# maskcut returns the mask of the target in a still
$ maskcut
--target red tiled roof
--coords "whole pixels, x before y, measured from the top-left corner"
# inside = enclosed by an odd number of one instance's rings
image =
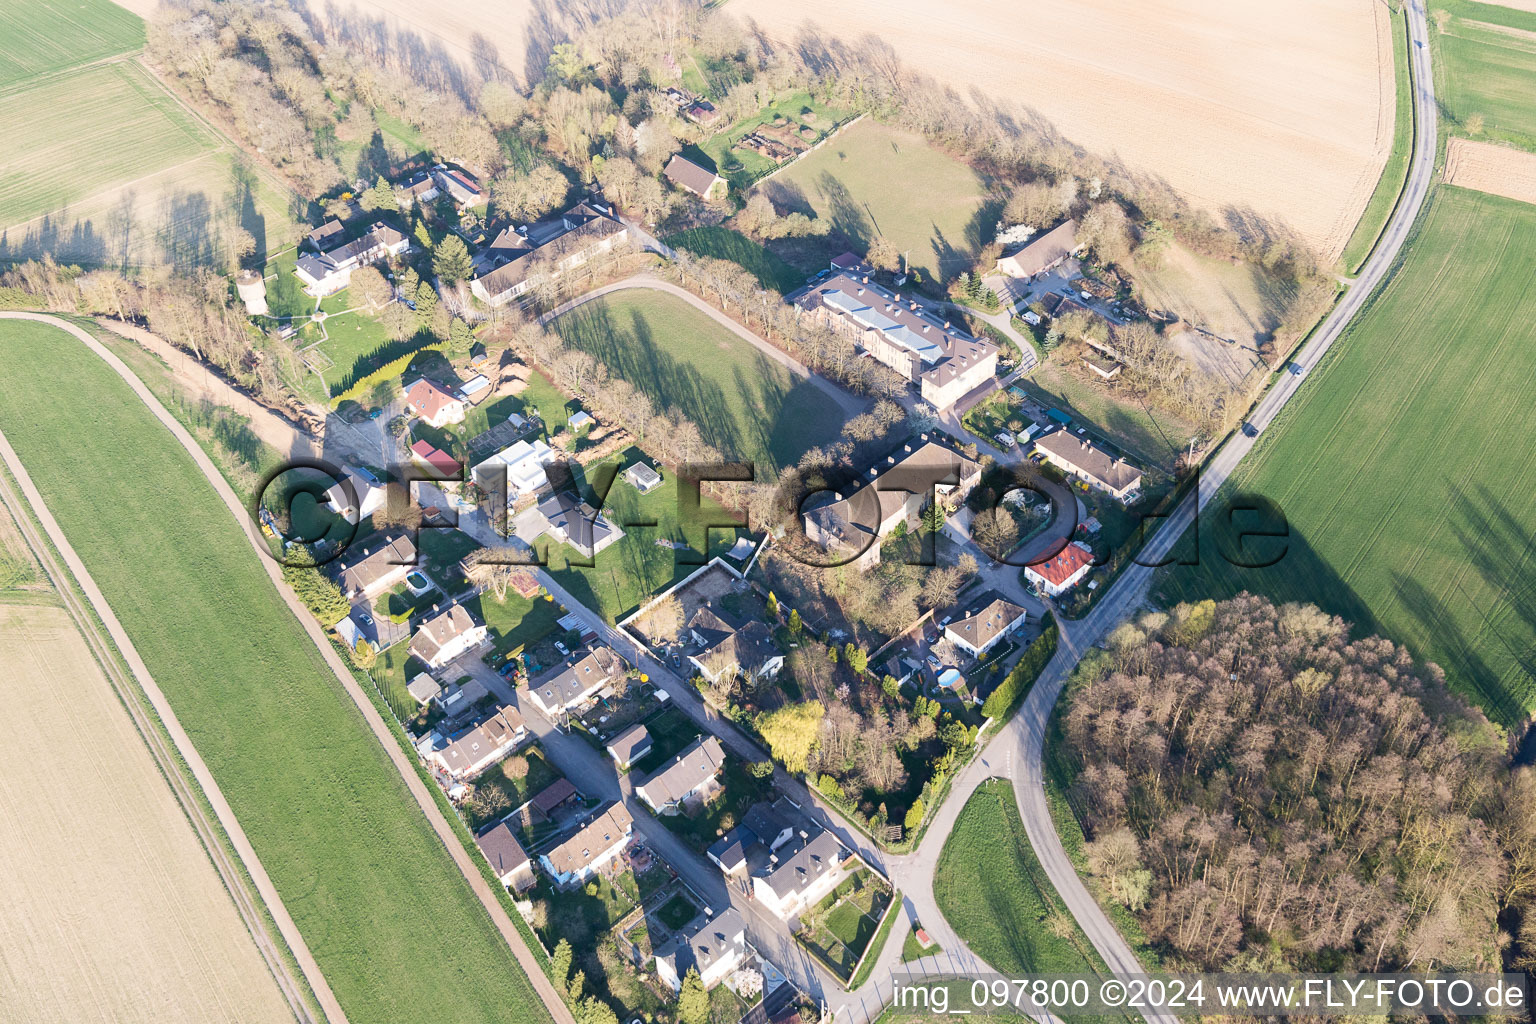
[[[1074,542],[1047,561],[1029,566],[1032,571],[1045,579],[1053,586],[1061,586],[1080,569],[1092,563],[1092,553],[1080,543]]]
[[[427,378],[421,378],[411,385],[405,396],[407,403],[417,414],[427,419],[435,419],[443,408],[449,404],[459,402],[457,396]]]
[[[443,475],[455,476],[460,473],[461,467],[457,460],[424,440],[417,440],[411,447],[412,454]]]

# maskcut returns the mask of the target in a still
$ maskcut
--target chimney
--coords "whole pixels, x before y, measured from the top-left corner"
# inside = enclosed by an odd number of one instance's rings
[[[894,299],[897,304],[901,301],[901,296],[899,292],[894,294]]]
[[[862,283],[867,284],[869,283],[869,277],[866,275],[862,277]]]

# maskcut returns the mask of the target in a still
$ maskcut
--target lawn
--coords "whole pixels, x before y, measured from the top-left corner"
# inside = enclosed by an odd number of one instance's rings
[[[554,326],[567,343],[600,359],[614,376],[624,378],[647,395],[659,409],[676,409],[697,425],[705,441],[728,458],[749,460],[759,467],[759,474],[794,464],[806,450],[836,436],[843,420],[839,410],[818,387],[789,373],[782,365],[681,299],[654,291],[633,289],[587,303],[555,320]]]
[[[1123,390],[1118,391],[1080,379],[1056,363],[1048,361],[1018,383],[1034,400],[1068,413],[1077,423],[1073,426],[1087,426],[1111,441],[1142,466],[1170,469],[1194,432],[1190,424],[1169,413],[1144,406]]]
[[[918,135],[865,119],[843,131],[821,148],[760,185],[782,212],[799,209],[825,219],[864,250],[875,236],[884,235],[926,279],[949,278],[968,268],[979,251],[992,237],[1000,207],[983,178],[971,168],[929,145]]]
[[[832,966],[845,986],[858,987],[850,983],[855,969],[878,932],[882,946],[889,933],[889,926],[882,927],[893,902],[892,891],[868,869],[861,869],[844,880],[810,912],[804,916],[805,929],[797,938],[820,953],[822,959]],[[878,948],[871,955],[878,956]]]
[[[662,239],[667,245],[699,255],[725,260],[735,263],[752,274],[761,286],[785,293],[793,291],[805,282],[805,276],[780,257],[741,233],[723,226],[705,226],[688,229]]]
[[[994,779],[978,788],[964,807],[943,848],[935,875],[934,895],[947,921],[976,954],[1004,974],[1105,974],[1106,968],[1061,903],[1038,861],[1021,822],[1011,782]]]
[[[1413,118],[1406,18],[1401,9],[1390,12],[1396,90],[1393,144],[1376,187],[1341,257],[1341,261],[1350,274],[1356,273],[1369,255],[1395,206],[1406,178],[1413,137]]]
[[[486,771],[473,782],[477,790],[488,788],[500,790],[507,799],[507,809],[514,809],[522,805],[546,787],[564,777],[548,760],[536,742],[524,748]],[[475,805],[473,800],[464,807],[472,829],[478,830],[491,819],[481,819],[474,810]],[[520,778],[508,769],[520,757],[527,765],[527,773]],[[505,810],[495,812],[498,818],[506,814]]]
[[[409,795],[390,760],[269,581],[242,531],[187,455],[113,371],[71,337],[47,325],[17,322],[0,325],[0,424],[215,776],[349,1018],[406,1022],[548,1020],[515,959]],[[451,961],[421,953],[443,947],[455,950]]]
[[[573,548],[544,539],[535,545],[547,553],[547,571],[578,600],[612,623],[637,608],[652,595],[693,572],[711,556],[723,554],[745,531],[731,526],[738,518],[706,496],[697,507],[685,509],[674,473],[663,471],[664,483],[643,496],[620,477],[614,477],[601,511],[605,519],[624,530],[626,535],[589,561]],[[596,464],[607,477],[615,467],[627,466],[640,455],[632,448],[621,455]],[[594,476],[592,466],[578,476],[583,491],[596,508],[596,496],[586,482]],[[658,539],[683,545],[682,550],[657,544]]]
[[[903,944],[902,957],[902,962],[906,963],[940,953],[942,949],[937,943],[925,947],[917,939],[917,928],[915,924],[908,932]]]
[[[813,146],[838,122],[849,115],[846,111],[829,107],[812,98],[808,92],[798,92],[777,100],[762,110],[733,124],[728,128],[706,139],[683,155],[693,158],[704,157],[703,163],[713,163],[719,174],[739,189],[744,189],[765,175],[774,171],[777,165],[767,158],[749,149],[735,147],[736,141],[766,125],[772,128],[776,118],[783,118],[781,124],[798,133],[804,128],[809,128],[816,133],[816,139],[802,139]]]
[[[557,604],[542,597],[525,598],[509,588],[504,601],[498,602],[494,594],[487,592],[463,602],[474,614],[479,615],[489,628],[496,664],[506,656],[530,647],[557,630],[557,621],[562,615]]]
[[[1265,433],[1229,484],[1229,493],[1258,495],[1277,505],[1289,522],[1289,545],[1277,563],[1266,569],[1239,569],[1223,553],[1236,555],[1223,501],[1211,506],[1201,536],[1201,567],[1169,569],[1160,589],[1170,599],[1220,598],[1246,589],[1283,601],[1309,601],[1356,624],[1356,636],[1378,631],[1445,669],[1449,684],[1509,726],[1536,708],[1536,685],[1528,655],[1536,644],[1536,590],[1531,569],[1536,518],[1526,499],[1536,485],[1536,424],[1530,415],[1529,382],[1536,370],[1530,325],[1536,317],[1528,254],[1536,248],[1536,206],[1447,186],[1437,192],[1400,269]],[[1273,560],[1278,548],[1260,541],[1247,547],[1248,561]]]
[[[1475,113],[1485,117],[1484,140],[1509,142],[1524,149],[1536,151],[1536,105],[1530,101],[1536,90],[1536,14],[1508,7],[1461,0],[1445,0],[1432,6],[1446,10],[1452,17],[1445,33],[1436,33],[1432,42],[1437,96],[1449,123],[1465,131],[1466,120]]]
[[[634,762],[631,769],[636,779],[647,778],[668,762],[679,752],[703,734],[687,714],[674,706],[670,706],[645,723],[652,745],[651,752]]]
[[[218,143],[134,62],[124,62],[81,70],[47,80],[0,103],[0,137],[7,139],[7,169],[0,181],[0,225],[15,224],[67,206],[114,185],[149,175],[211,151]]]
[[[7,42],[0,50],[0,90],[21,80],[140,49],[146,44],[143,20],[109,0],[11,0],[0,7],[0,38]]]

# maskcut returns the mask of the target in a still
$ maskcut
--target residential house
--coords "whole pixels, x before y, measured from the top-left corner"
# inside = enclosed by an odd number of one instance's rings
[[[460,657],[487,639],[487,625],[475,622],[468,610],[461,605],[455,604],[424,622],[412,638],[409,652],[433,668],[439,668]]]
[[[553,718],[587,703],[627,671],[627,665],[617,653],[607,647],[596,647],[573,663],[552,669],[530,683],[529,696],[545,715]]]
[[[369,538],[355,550],[350,549],[337,560],[339,588],[350,601],[372,600],[402,582],[417,564],[417,548],[406,534],[387,534]]]
[[[1037,564],[1025,566],[1024,577],[1045,595],[1054,597],[1071,588],[1090,572],[1093,566],[1092,551],[1075,540],[1049,559]]]
[[[718,122],[722,115],[720,111],[709,101],[702,99],[697,99],[683,110],[684,116],[689,120],[702,126],[708,126]]]
[[[970,602],[970,610],[947,624],[944,630],[945,637],[957,647],[978,659],[1026,621],[1027,613],[1024,608],[1013,603],[995,592],[989,592]]]
[[[611,523],[570,490],[563,490],[544,499],[536,508],[547,524],[546,532],[558,540],[571,546],[587,558],[592,558],[624,536],[623,531]]]
[[[303,282],[305,292],[316,297],[328,296],[348,286],[352,271],[404,253],[410,246],[409,239],[395,228],[377,221],[359,238],[317,255],[304,255],[299,257],[295,265],[295,275]],[[336,236],[334,232],[327,238]]]
[[[460,463],[447,453],[437,448],[425,440],[418,440],[411,445],[410,450],[414,459],[421,463],[441,479],[458,479],[463,471]]]
[[[780,918],[788,920],[815,905],[836,887],[843,877],[845,866],[858,861],[856,855],[843,846],[834,834],[825,830],[820,830],[808,838],[784,847],[785,852],[764,872],[753,877],[753,892],[757,901]]]
[[[501,821],[476,837],[476,844],[503,885],[517,892],[522,892],[535,885],[535,877],[531,860],[506,821]]]
[[[755,679],[775,677],[785,661],[783,654],[774,642],[771,631],[763,622],[754,620],[739,629],[732,627],[707,607],[699,607],[687,625],[693,642],[702,648],[687,658],[709,682],[738,675]]]
[[[861,261],[849,263],[846,255],[833,262],[834,274],[809,289],[794,302],[815,320],[852,339],[858,348],[895,370],[915,385],[922,398],[942,413],[973,390],[994,380],[998,351],[993,343],[975,338],[949,322],[917,296],[889,290],[871,281],[872,268]]]
[[[467,715],[482,701],[491,696],[483,683],[478,678],[470,677],[461,683],[448,686],[443,688],[437,699],[439,709],[451,720],[457,720]]]
[[[430,426],[436,428],[463,422],[467,412],[465,403],[462,397],[427,378],[419,378],[408,386],[405,393],[406,409],[408,413],[419,417]]]
[[[342,480],[338,480],[326,493],[326,507],[354,525],[385,506],[387,494],[386,488],[371,471],[364,467],[344,467]]]
[[[1132,503],[1139,495],[1142,472],[1122,457],[1111,453],[1086,437],[1063,429],[1042,436],[1035,441],[1034,450],[1047,461],[1093,488],[1109,494],[1124,504]]]
[[[306,239],[311,248],[318,254],[322,254],[329,249],[341,245],[345,237],[345,227],[339,219],[329,218],[320,225],[309,232]]]
[[[707,849],[706,854],[727,876],[745,875],[752,863],[768,864],[773,853],[794,837],[794,806],[784,797],[771,805],[763,801],[752,805],[737,826],[728,832]]]
[[[719,740],[713,734],[696,740],[675,756],[673,760],[635,788],[635,793],[657,813],[677,813],[685,802],[692,798],[707,799],[718,787],[716,781],[724,766],[725,756]]]
[[[638,760],[649,754],[653,748],[651,737],[644,724],[636,724],[613,737],[606,745],[606,750],[621,770],[627,771]]]
[[[746,955],[745,921],[734,907],[711,917],[701,917],[678,931],[654,952],[657,977],[676,992],[680,992],[683,980],[691,969],[696,969],[706,990],[711,989],[740,966]]]
[[[549,488],[550,482],[546,468],[561,459],[561,455],[542,440],[521,440],[472,467],[471,478],[486,494],[497,494],[504,485],[508,507],[516,504],[518,500]]]
[[[523,718],[515,707],[506,705],[497,709],[494,714],[432,755],[433,762],[457,782],[472,779],[513,750],[528,737]]]
[[[433,169],[433,178],[438,186],[449,195],[459,207],[471,207],[479,205],[484,202],[482,190],[474,176],[463,170],[439,165]]]
[[[642,494],[648,493],[661,485],[663,481],[661,474],[655,469],[643,461],[638,461],[624,470],[623,477],[629,484]]]
[[[622,802],[616,802],[603,810],[575,833],[539,856],[540,863],[557,885],[563,888],[570,888],[582,883],[620,855],[632,832],[633,818]]]
[[[439,194],[437,183],[433,175],[426,171],[420,171],[395,187],[402,206],[409,206],[415,203],[425,203],[434,200]]]
[[[934,500],[953,506],[963,501],[981,478],[981,467],[977,462],[924,435],[886,458],[885,464],[869,468],[861,487],[844,497],[842,491],[812,499],[801,518],[807,538],[828,553],[852,556],[860,569],[868,569],[880,561],[880,540],[902,523],[915,524],[922,509]]]
[[[1074,219],[1069,219],[1050,231],[1032,240],[1018,249],[999,258],[996,267],[998,272],[1014,278],[1031,280],[1059,265],[1077,249],[1076,235],[1078,226]]]
[[[677,154],[672,157],[664,171],[665,176],[675,185],[693,193],[707,200],[715,188],[726,184],[725,180],[714,171]]]
[[[471,291],[479,298],[495,308],[520,297],[546,277],[556,277],[628,242],[629,230],[606,205],[588,199],[555,218],[505,230],[494,239],[485,254],[494,268],[471,281]]]

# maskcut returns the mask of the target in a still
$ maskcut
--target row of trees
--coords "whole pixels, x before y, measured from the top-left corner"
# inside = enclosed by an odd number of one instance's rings
[[[1111,634],[1107,651],[1086,659],[1064,723],[1068,743],[1081,768],[1073,798],[1084,811],[1090,865],[1108,895],[1129,907],[1176,964],[1200,970],[1361,970],[1496,969],[1500,958],[1499,914],[1528,903],[1536,889],[1536,816],[1529,773],[1510,776],[1501,735],[1481,714],[1447,692],[1439,668],[1415,664],[1406,650],[1378,637],[1352,639],[1347,624],[1310,606],[1282,605],[1246,595],[1218,604],[1208,601],[1142,617]]]

